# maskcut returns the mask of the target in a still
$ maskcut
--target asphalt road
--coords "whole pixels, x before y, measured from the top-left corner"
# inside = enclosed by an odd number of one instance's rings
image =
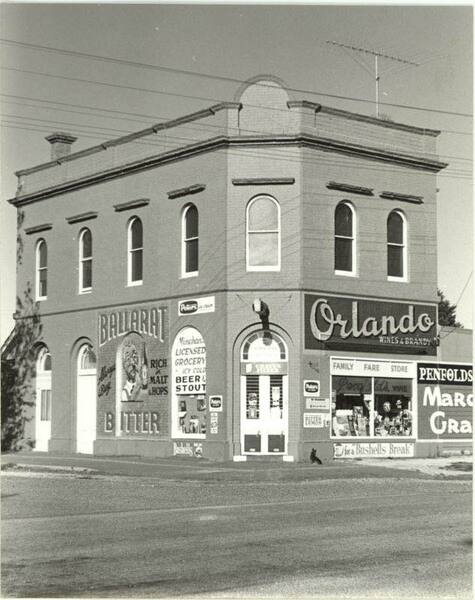
[[[396,478],[247,483],[168,481],[154,478],[45,476],[40,474],[23,477],[2,475],[2,596],[9,597],[173,597],[239,598],[264,596],[330,598],[471,598],[472,546],[471,482]]]

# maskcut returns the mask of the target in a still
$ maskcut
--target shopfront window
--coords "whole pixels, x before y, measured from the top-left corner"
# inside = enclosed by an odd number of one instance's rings
[[[370,427],[371,401],[371,378],[338,376],[333,376],[332,386],[334,397],[332,405],[332,434],[337,437],[344,436],[371,436]]]
[[[374,436],[408,436],[412,435],[412,410],[411,395],[412,381],[408,379],[375,379],[374,380]]]
[[[332,412],[331,416],[332,430],[332,437],[400,437],[413,435],[412,394],[412,379],[384,377],[361,377],[337,375],[332,375]]]

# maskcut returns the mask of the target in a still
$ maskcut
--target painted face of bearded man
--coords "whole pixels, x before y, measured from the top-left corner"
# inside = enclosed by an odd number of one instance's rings
[[[134,344],[130,343],[124,347],[123,354],[123,367],[128,381],[135,382],[137,378],[139,365],[139,358],[137,350]]]

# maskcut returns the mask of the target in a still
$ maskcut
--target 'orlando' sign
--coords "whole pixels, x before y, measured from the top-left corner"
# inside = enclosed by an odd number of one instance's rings
[[[349,349],[367,351],[402,352],[406,353],[436,355],[435,343],[437,315],[435,306],[408,304],[393,302],[366,300],[344,297],[334,297],[305,294],[305,348],[310,349],[332,348],[339,349]]]

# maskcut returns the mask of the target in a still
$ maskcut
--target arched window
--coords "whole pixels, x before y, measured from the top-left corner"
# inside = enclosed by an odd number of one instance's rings
[[[198,275],[199,269],[199,218],[198,211],[195,205],[192,204],[185,207],[182,217],[182,276],[186,277]]]
[[[335,237],[334,256],[334,266],[336,274],[352,275],[356,275],[356,259],[355,248],[356,244],[355,225],[355,213],[353,208],[348,202],[341,202],[336,208],[334,218],[334,233]]]
[[[81,293],[88,292],[92,290],[92,236],[90,230],[86,228],[81,231],[79,239],[79,289]]]
[[[137,217],[135,217],[130,220],[128,228],[128,285],[140,285],[143,281],[143,228],[141,220]]]
[[[281,233],[280,232],[280,208],[278,202],[273,198],[269,196],[258,196],[249,202],[247,209],[246,227],[247,249],[247,271],[276,271],[280,270]]]
[[[387,221],[387,269],[388,279],[393,280],[403,280],[407,279],[407,226],[405,217],[400,211],[392,211],[389,215]]]
[[[81,372],[88,371],[96,369],[96,357],[92,347],[90,344],[84,344],[81,348],[78,354],[78,371]]]
[[[38,355],[37,364],[37,373],[42,373],[51,372],[52,368],[52,362],[50,353],[46,347],[43,347],[40,351]]]
[[[47,245],[44,239],[38,241],[36,248],[36,300],[43,300],[47,298]]]

